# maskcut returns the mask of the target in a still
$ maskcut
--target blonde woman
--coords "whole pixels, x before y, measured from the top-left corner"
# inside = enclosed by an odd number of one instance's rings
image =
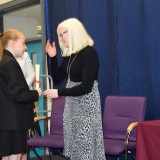
[[[101,110],[100,97],[98,87],[98,76],[99,64],[98,55],[96,51],[93,47],[93,41],[86,31],[82,23],[78,19],[74,18],[70,18],[62,22],[58,25],[57,32],[59,40],[59,44],[62,52],[63,61],[59,67],[56,56],[56,49],[54,41],[52,45],[48,40],[46,46],[46,51],[51,58],[51,67],[52,75],[54,83],[58,83],[62,81],[65,77],[69,78],[65,89],[51,89],[44,91],[44,95],[49,98],[56,98],[62,96],[66,96],[66,100],[64,112],[63,116],[64,118],[64,156],[73,160],[105,160],[104,147],[102,128]]]
[[[34,102],[38,101],[38,99],[42,92],[40,88],[36,90],[30,90],[28,86],[20,66],[17,61],[15,57],[19,56],[23,56],[24,52],[26,49],[25,41],[25,37],[23,33],[17,30],[13,29],[9,29],[1,35],[0,40],[0,87],[1,85],[0,94],[0,157],[2,157],[2,160],[21,160],[21,154],[27,152],[27,130],[33,127],[34,119]]]

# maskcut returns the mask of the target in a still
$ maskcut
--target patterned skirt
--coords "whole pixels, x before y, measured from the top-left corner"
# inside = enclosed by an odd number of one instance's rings
[[[81,95],[83,96],[70,97],[66,97],[66,102],[63,116],[64,136],[64,156],[66,157],[70,157],[70,160],[105,160],[104,147],[103,137],[102,126],[101,107],[97,81],[95,81],[92,90],[89,94]],[[67,88],[70,88],[76,86],[80,84],[80,82],[75,82],[69,81],[67,84]]]

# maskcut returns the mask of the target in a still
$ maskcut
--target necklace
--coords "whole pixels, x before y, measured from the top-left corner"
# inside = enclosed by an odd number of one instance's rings
[[[76,54],[72,61],[71,60],[71,57],[72,56],[70,56],[67,68],[68,80],[69,82],[70,80],[70,72],[71,66],[78,54],[77,52]],[[69,62],[71,61],[71,63]]]

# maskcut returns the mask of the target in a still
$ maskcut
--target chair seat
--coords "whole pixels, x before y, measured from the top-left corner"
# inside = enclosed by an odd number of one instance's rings
[[[105,153],[105,154],[110,155],[115,155],[117,156],[124,151],[124,145],[125,147],[124,143],[124,139],[123,141],[121,140],[108,139],[104,139]],[[136,148],[136,142],[129,142],[128,149],[129,149],[131,150]]]
[[[46,135],[48,136],[40,137],[35,137],[28,140],[27,143],[29,146],[38,147],[48,147],[59,148],[63,148],[64,146],[64,142],[63,135]]]

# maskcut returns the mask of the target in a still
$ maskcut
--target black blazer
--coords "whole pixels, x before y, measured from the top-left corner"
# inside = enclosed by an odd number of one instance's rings
[[[35,101],[38,101],[39,96],[37,91],[35,90],[30,90],[28,86],[20,66],[15,58],[12,53],[11,54],[8,50],[4,50],[2,59],[0,62],[0,130],[15,130],[28,129],[32,127],[34,122],[34,115],[33,110]]]

